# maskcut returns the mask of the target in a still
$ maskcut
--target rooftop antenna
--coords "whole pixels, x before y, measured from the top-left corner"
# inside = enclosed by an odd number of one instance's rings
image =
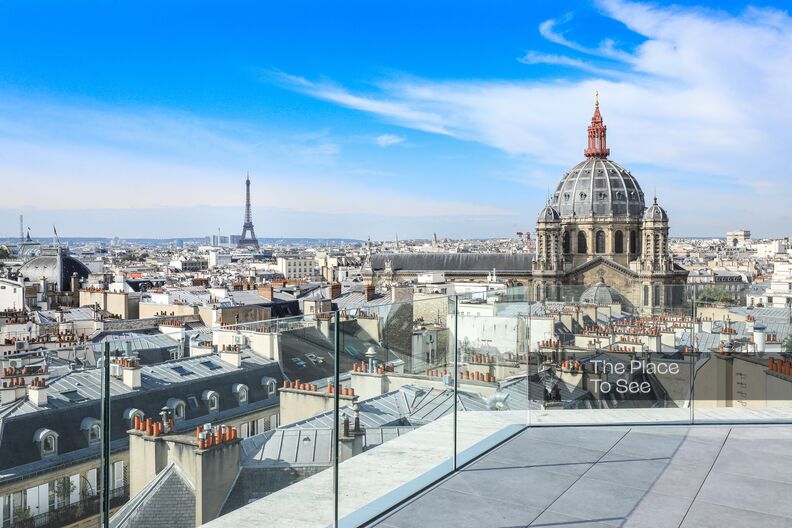
[[[19,217],[20,238],[20,243],[24,243],[24,235],[23,220],[23,216],[21,213]]]

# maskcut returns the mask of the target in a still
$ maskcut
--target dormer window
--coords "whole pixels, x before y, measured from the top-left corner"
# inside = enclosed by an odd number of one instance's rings
[[[249,391],[247,386],[243,384],[233,384],[232,390],[236,396],[239,405],[246,405],[249,401]]]
[[[135,416],[139,416],[140,420],[143,421],[145,415],[141,410],[134,408],[127,408],[124,412],[123,417],[128,423],[128,428],[134,428],[134,420]]]
[[[219,395],[216,391],[210,390],[205,390],[202,395],[202,399],[206,404],[208,411],[211,413],[219,411]]]
[[[268,377],[263,377],[261,381],[261,385],[265,390],[267,399],[275,396],[277,389],[277,383],[275,379]]]
[[[40,455],[42,459],[58,455],[58,434],[51,430],[43,428],[36,431],[34,435],[34,442],[39,446]]]
[[[102,431],[100,421],[92,417],[87,417],[82,420],[81,429],[86,438],[88,445],[90,446],[98,444],[101,440]]]
[[[166,402],[167,407],[171,409],[173,413],[174,420],[177,421],[184,420],[186,417],[186,405],[184,400],[179,399],[175,398],[171,398]]]

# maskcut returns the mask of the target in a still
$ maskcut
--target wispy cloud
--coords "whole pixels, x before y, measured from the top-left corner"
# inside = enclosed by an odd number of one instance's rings
[[[572,36],[560,29],[568,18],[545,21],[538,30],[550,42],[593,57],[601,57],[633,75],[615,78],[579,58],[531,51],[520,60],[525,63],[546,63],[574,67],[591,73],[588,77],[572,81],[564,78],[518,81],[476,80],[452,81],[409,79],[383,82],[375,93],[357,94],[336,85],[303,81],[299,89],[316,97],[379,116],[387,122],[486,144],[509,154],[525,156],[541,164],[563,167],[580,157],[594,92],[598,89],[614,158],[630,165],[687,174],[690,183],[704,186],[735,185],[751,191],[743,199],[778,201],[772,191],[788,183],[788,146],[792,139],[788,124],[792,119],[788,88],[792,83],[792,19],[784,12],[752,8],[738,15],[681,7],[667,7],[616,0],[605,0],[599,4],[604,15],[627,26],[642,41],[630,53],[620,50],[608,39],[593,48],[577,44]]]
[[[570,21],[574,17],[570,12],[564,16],[558,19],[549,19],[543,22],[539,26],[539,32],[546,40],[573,50],[586,54],[618,60],[625,61],[630,60],[630,54],[616,49],[615,44],[611,39],[603,39],[598,46],[594,48],[584,46],[567,38],[564,33],[560,31],[559,27]]]
[[[502,207],[428,196],[378,182],[370,186],[353,177],[345,165],[337,162],[341,147],[327,130],[299,133],[260,129],[241,122],[200,119],[190,115],[161,111],[120,112],[108,108],[96,109],[50,103],[5,100],[0,109],[0,177],[4,196],[15,196],[14,201],[4,200],[0,208],[52,210],[170,208],[176,210],[194,207],[242,207],[244,173],[251,170],[253,201],[258,206],[321,214],[377,215],[382,217],[461,216],[466,214],[493,216],[514,214]],[[398,135],[384,134],[375,139],[383,147],[405,140]],[[369,174],[389,174],[370,167]],[[30,182],[36,182],[36,192],[31,192]]]
[[[401,143],[405,141],[405,138],[397,135],[391,134],[384,134],[376,137],[375,140],[377,144],[381,147],[387,147]]]

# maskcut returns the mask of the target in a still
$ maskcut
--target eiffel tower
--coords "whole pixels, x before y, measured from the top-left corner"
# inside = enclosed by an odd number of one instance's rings
[[[259,243],[256,237],[252,221],[250,192],[250,185],[249,172],[246,181],[246,195],[245,218],[243,226],[242,234],[237,246],[239,248],[252,248],[259,249]]]

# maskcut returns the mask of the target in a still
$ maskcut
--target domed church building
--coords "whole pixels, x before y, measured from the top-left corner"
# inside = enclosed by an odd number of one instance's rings
[[[680,304],[688,272],[673,263],[669,250],[669,218],[656,199],[647,207],[644,192],[631,172],[609,158],[610,150],[607,145],[606,130],[597,99],[591,123],[588,127],[588,144],[584,151],[585,159],[564,174],[547,204],[539,214],[536,230],[536,253],[532,268],[532,277],[537,298],[569,300],[570,285],[588,285],[604,283],[618,291],[627,302],[644,312]]]

